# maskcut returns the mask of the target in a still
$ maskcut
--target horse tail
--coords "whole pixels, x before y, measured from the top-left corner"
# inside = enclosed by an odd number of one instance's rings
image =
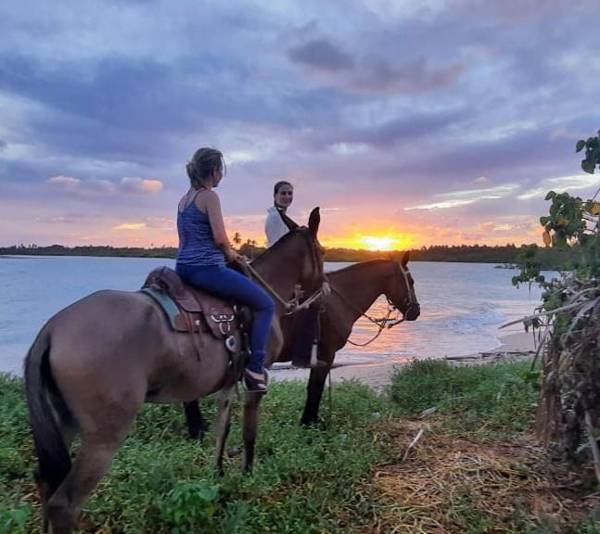
[[[39,470],[36,477],[40,483],[46,498],[50,497],[66,477],[71,467],[71,459],[62,433],[59,417],[68,415],[69,411],[52,375],[49,359],[50,349],[50,334],[45,327],[38,335],[28,352],[25,361],[25,384],[26,396],[35,447],[39,464]]]

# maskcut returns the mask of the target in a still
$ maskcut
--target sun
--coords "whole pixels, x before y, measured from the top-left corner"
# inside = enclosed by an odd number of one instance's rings
[[[404,233],[396,232],[392,230],[389,231],[373,229],[371,233],[367,234],[359,233],[331,239],[325,239],[325,246],[332,248],[347,248],[356,250],[383,251],[389,252],[408,249],[412,246],[414,240],[414,236]]]
[[[397,245],[399,241],[398,239],[393,237],[387,236],[362,236],[361,239],[362,244],[369,250],[376,251],[389,251],[394,250]]]

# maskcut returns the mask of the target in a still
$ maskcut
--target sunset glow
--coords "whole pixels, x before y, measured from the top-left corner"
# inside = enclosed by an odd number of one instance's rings
[[[598,189],[598,178],[580,170],[581,155],[574,152],[576,142],[598,129],[597,119],[580,102],[596,101],[600,88],[596,65],[589,66],[588,51],[597,49],[597,32],[580,32],[588,20],[596,20],[597,2],[533,2],[514,8],[503,2],[453,2],[433,0],[424,3],[375,0],[346,3],[342,21],[337,2],[301,3],[212,2],[208,10],[194,2],[173,2],[166,15],[142,2],[110,3],[93,0],[65,8],[38,9],[35,2],[3,2],[0,12],[0,246],[23,244],[52,245],[177,246],[176,209],[189,184],[185,165],[200,145],[222,149],[228,172],[217,188],[228,233],[265,245],[265,219],[277,180],[290,180],[295,190],[288,216],[304,226],[313,207],[321,206],[320,242],[329,249],[404,250],[436,245],[540,243],[539,215],[547,211],[546,192],[554,190],[590,199]]]
[[[328,236],[324,235],[321,240],[322,244],[329,248],[335,248],[358,249],[376,251],[383,251],[404,250],[419,246],[423,241],[417,235],[398,233],[383,229],[379,232],[375,229],[371,229],[368,234],[359,234]]]
[[[392,237],[386,236],[363,236],[362,241],[367,249],[372,250],[377,250],[384,251],[393,250],[398,248],[398,239]]]

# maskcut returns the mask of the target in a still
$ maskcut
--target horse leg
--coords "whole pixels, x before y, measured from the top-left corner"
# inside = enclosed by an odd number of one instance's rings
[[[48,532],[49,527],[48,506],[48,502],[53,495],[47,482],[41,478],[38,470],[36,469],[33,474],[36,485],[37,485],[41,500],[43,528],[42,529],[43,532]],[[76,436],[79,429],[77,423],[71,418],[63,418],[62,416],[57,419],[59,430],[63,437],[66,448],[69,450],[72,443]]]
[[[82,428],[81,445],[69,473],[47,503],[47,513],[51,534],[70,534],[76,527],[80,506],[86,499],[109,469],[112,459],[119,446],[125,438],[128,430],[143,401],[143,396],[127,407],[106,413],[101,409],[96,410],[94,420],[89,421],[91,429]],[[102,421],[107,421],[107,425],[102,425]]]
[[[83,439],[80,449],[69,473],[66,478],[48,502],[47,509],[48,518],[52,534],[69,534],[76,529],[77,518],[80,506],[92,491],[102,477],[107,472],[114,454],[122,440],[117,440],[107,443],[96,443],[91,440]]]
[[[61,397],[54,392],[50,391],[47,398],[51,399],[51,404],[58,431],[63,440],[65,448],[68,452],[79,430],[79,425],[65,405]],[[50,484],[40,476],[40,472],[36,469],[33,474],[41,498],[42,510],[43,532],[47,532],[49,527],[48,508],[48,502],[58,488]],[[58,482],[58,487],[62,483],[68,474],[68,470],[60,482]]]
[[[208,425],[203,417],[199,407],[199,400],[183,403],[186,423],[188,430],[189,438],[202,441],[205,433],[208,429]]]
[[[246,392],[245,396],[243,424],[244,458],[243,470],[247,473],[251,472],[255,454],[255,446],[257,431],[259,406],[264,394],[263,392]]]
[[[231,412],[233,389],[231,386],[223,389],[218,393],[217,402],[218,408],[216,430],[217,435],[216,458],[217,471],[219,475],[223,475],[223,457],[227,438],[230,430]]]
[[[332,355],[325,354],[322,356],[328,356],[322,360],[330,363],[327,365],[316,367],[311,369],[309,380],[307,387],[307,397],[303,414],[301,420],[301,424],[307,426],[318,423],[318,416],[319,408],[326,379],[330,371],[333,359]]]

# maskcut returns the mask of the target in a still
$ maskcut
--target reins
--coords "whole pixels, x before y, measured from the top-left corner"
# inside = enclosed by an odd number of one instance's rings
[[[303,233],[311,252],[311,258],[313,265],[320,273],[323,280],[321,287],[305,300],[300,303],[301,295],[301,290],[295,292],[294,296],[291,300],[287,301],[266,281],[250,263],[245,263],[244,266],[252,276],[256,278],[261,284],[273,297],[273,298],[283,306],[285,310],[285,315],[291,315],[301,310],[306,309],[323,296],[327,296],[330,292],[330,287],[322,271],[322,267],[317,256],[316,248],[317,244],[316,239],[312,239]]]
[[[362,343],[354,342],[348,338],[347,342],[354,346],[361,347],[367,346],[378,338],[384,329],[391,328],[404,321],[404,317],[400,318],[390,318],[395,309],[387,298],[388,306],[387,316],[380,318],[374,318],[361,310],[344,295],[334,287],[332,287],[332,291],[336,293],[348,305],[361,315],[378,327],[377,333],[370,339],[366,342]]]
[[[286,316],[295,313],[300,310],[308,308],[311,304],[320,298],[326,292],[322,287],[301,303],[299,303],[299,298],[296,296],[292,299],[288,301],[282,298],[280,294],[274,289],[248,262],[245,266],[248,270],[263,286],[286,310]],[[325,281],[323,285],[327,284]]]

